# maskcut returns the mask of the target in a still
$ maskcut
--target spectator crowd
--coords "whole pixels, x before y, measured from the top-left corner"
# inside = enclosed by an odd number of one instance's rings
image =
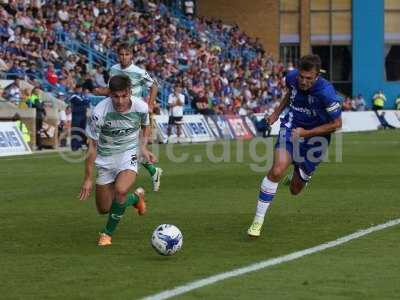
[[[32,107],[32,101],[38,95],[37,89],[50,91],[58,98],[68,100],[69,96],[76,94],[87,96],[97,87],[105,87],[109,79],[106,62],[97,58],[90,61],[88,55],[90,51],[115,59],[116,48],[122,40],[131,44],[134,50],[134,63],[145,69],[160,82],[161,106],[166,107],[169,97],[178,87],[185,100],[185,106],[203,114],[223,114],[250,115],[254,113],[270,113],[278,104],[285,90],[285,74],[294,68],[292,63],[284,65],[265,52],[259,40],[251,38],[236,26],[228,26],[219,21],[194,16],[195,9],[195,1],[181,1],[184,14],[180,15],[170,8],[177,1],[113,0],[89,1],[67,0],[60,1],[32,0],[0,0],[0,73],[5,77],[15,80],[1,95],[19,107]],[[343,111],[361,111],[367,109],[364,98],[359,94],[354,99],[343,98]],[[85,45],[87,50],[71,51],[66,45],[71,39]],[[34,86],[33,91],[21,90],[19,82],[22,78]]]
[[[284,66],[273,61],[271,56],[264,52],[259,41],[249,37],[236,26],[227,26],[218,21],[193,17],[190,13],[185,17],[177,17],[161,2],[141,1],[140,10],[138,1],[11,1],[4,1],[0,9],[1,18],[0,33],[1,44],[0,53],[0,71],[12,78],[22,78],[45,90],[50,90],[61,96],[74,91],[76,86],[80,86],[89,91],[98,86],[105,86],[109,78],[104,63],[98,60],[89,65],[87,53],[70,51],[63,46],[62,40],[76,40],[86,45],[96,52],[105,54],[114,53],[119,41],[124,40],[133,45],[135,56],[134,63],[144,68],[155,77],[164,82],[162,91],[166,97],[173,91],[175,84],[181,86],[187,103],[201,112],[235,114],[247,111],[261,112],[269,109],[275,105],[282,94],[284,70]],[[25,99],[21,93],[12,97],[12,101],[18,104]]]

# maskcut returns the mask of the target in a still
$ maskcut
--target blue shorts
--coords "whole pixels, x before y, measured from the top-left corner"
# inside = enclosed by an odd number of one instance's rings
[[[293,142],[291,136],[291,132],[292,128],[281,126],[277,140],[275,145],[275,149],[286,149],[292,158],[292,163],[295,168],[295,172],[299,173],[301,179],[306,182],[309,181],[316,168],[323,159],[330,143],[330,135],[307,138],[303,138]]]

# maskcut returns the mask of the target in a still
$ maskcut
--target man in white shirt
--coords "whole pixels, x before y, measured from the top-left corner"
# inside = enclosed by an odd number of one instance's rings
[[[62,21],[60,22],[67,23],[69,20],[69,14],[67,10],[66,10],[64,6],[61,10],[59,10],[57,14],[59,19]]]
[[[60,143],[60,147],[65,147],[66,145],[66,137],[65,133],[64,133],[66,129],[65,127],[67,119],[65,109],[59,109],[58,114],[58,138]]]
[[[352,106],[353,110],[358,111],[364,111],[366,110],[366,106],[365,101],[362,95],[360,94],[356,96],[352,102]]]
[[[96,206],[99,214],[108,214],[108,219],[106,225],[99,235],[98,246],[107,246],[111,245],[112,236],[127,207],[134,207],[140,216],[146,213],[143,188],[137,188],[134,193],[129,193],[130,189],[135,183],[138,172],[138,149],[140,153],[148,162],[155,162],[156,156],[147,149],[150,122],[148,105],[140,98],[131,95],[131,82],[129,77],[125,75],[112,76],[109,83],[110,96],[102,101],[94,108],[86,131],[88,138],[88,150],[85,165],[85,174],[79,196],[80,200],[87,200],[92,190],[92,181],[94,164],[97,170],[96,187]]]
[[[156,98],[158,91],[158,83],[144,69],[140,68],[133,63],[133,53],[132,48],[128,43],[123,43],[118,46],[118,57],[119,63],[112,66],[110,70],[110,77],[117,75],[125,75],[129,77],[131,82],[131,96],[137,98],[143,99],[144,94],[148,91],[149,92],[148,103],[150,114],[150,122],[152,117],[151,115],[156,102]],[[160,187],[160,180],[163,170],[150,162],[140,159],[141,165],[147,169],[152,179],[153,187],[153,191],[159,191]],[[108,87],[99,87],[94,90],[96,95],[110,96],[110,91]]]
[[[184,3],[185,14],[188,15],[194,16],[195,4],[193,0],[186,0]]]
[[[168,134],[168,138],[169,138],[172,132],[172,126],[176,126],[177,135],[179,143],[179,141],[181,134],[181,130],[183,114],[183,109],[185,101],[185,97],[181,92],[181,87],[177,84],[174,89],[174,92],[169,95],[168,100],[169,111]]]
[[[103,73],[103,69],[100,67],[96,69],[94,76],[96,85],[99,87],[103,87],[103,88],[107,87],[107,83],[105,81]]]
[[[21,101],[21,90],[19,86],[19,79],[15,79],[14,83],[12,83],[10,87],[7,87],[6,96],[5,98],[9,100],[12,103],[18,106]]]

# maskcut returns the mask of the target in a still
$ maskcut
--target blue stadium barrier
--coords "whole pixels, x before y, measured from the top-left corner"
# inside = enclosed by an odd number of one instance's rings
[[[58,30],[56,33],[57,35],[57,42],[63,45],[67,49],[73,52],[82,54],[88,58],[89,63],[91,66],[96,65],[101,65],[108,69],[114,64],[116,63],[117,59],[117,54],[110,49],[105,53],[98,51],[94,48],[95,44],[92,40],[87,44],[81,42],[71,37],[68,32]]]
[[[92,66],[95,65],[102,65],[108,69],[117,62],[117,54],[110,49],[107,52],[107,54],[102,53],[94,49],[91,44],[85,44],[77,40],[72,38],[67,32],[61,31],[57,31],[57,42],[64,46],[67,49],[75,53],[81,53],[88,57],[89,64]],[[159,85],[159,93],[157,98],[163,108],[167,106],[168,98],[169,94],[172,89],[171,84],[157,78]]]
[[[108,69],[117,62],[117,54],[111,49],[109,49],[105,52],[101,52],[95,49],[96,44],[93,40],[86,44],[71,37],[71,36],[68,32],[57,30],[56,33],[58,43],[62,45],[68,50],[74,53],[79,53],[87,57],[90,66],[101,65]],[[236,58],[242,56],[247,61],[254,57],[256,55],[253,49],[234,49],[224,50],[228,47],[229,36],[208,30],[205,35],[209,41],[215,45],[218,45],[221,49],[221,56],[224,58]],[[199,34],[194,27],[194,21],[188,19],[183,13],[181,9],[181,3],[176,1],[176,7],[169,10],[178,21],[181,26],[189,30],[190,33],[193,37],[200,38]],[[166,81],[158,79],[159,85],[159,93],[157,98],[162,108],[167,108],[168,102],[168,97],[172,90],[172,84]],[[44,77],[45,69],[43,65],[40,74],[43,76],[28,75],[32,78],[32,77],[40,83],[45,91],[50,92],[55,94],[60,93],[67,94],[67,96],[71,93],[54,85],[50,85]],[[189,66],[180,64],[179,67],[180,70],[185,70]],[[185,111],[193,111],[189,104],[185,109]],[[7,78],[13,75],[22,75],[20,74],[7,74]],[[188,99],[190,103],[192,99]]]

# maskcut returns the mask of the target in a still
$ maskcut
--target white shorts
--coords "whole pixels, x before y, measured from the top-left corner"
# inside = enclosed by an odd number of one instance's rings
[[[96,184],[101,185],[108,184],[114,182],[119,173],[125,170],[131,170],[138,174],[138,162],[137,149],[133,149],[120,154],[109,156],[97,156],[95,162],[96,167],[97,171],[97,175]]]

